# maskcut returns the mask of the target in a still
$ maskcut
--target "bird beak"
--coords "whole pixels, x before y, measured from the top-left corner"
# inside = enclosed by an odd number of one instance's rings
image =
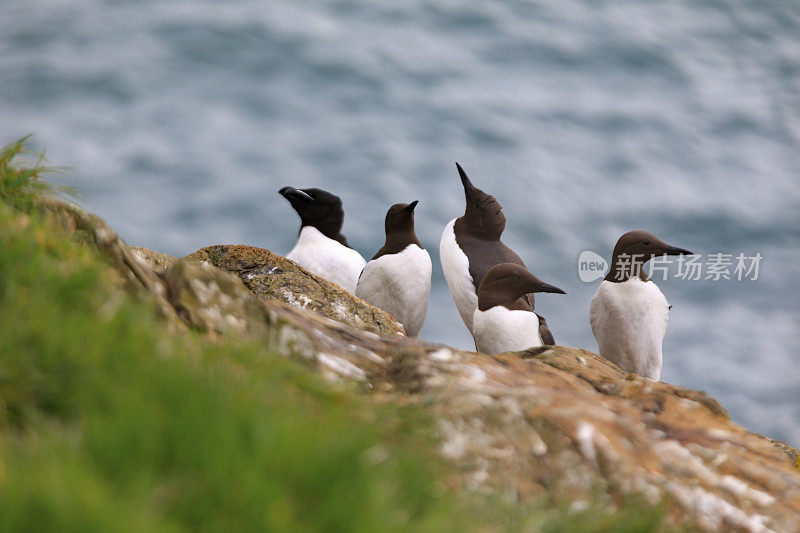
[[[290,186],[286,186],[279,190],[279,194],[283,196],[288,200],[301,200],[314,201],[313,197],[312,197],[303,191]]]
[[[461,166],[456,161],[456,165],[465,191],[468,191],[474,187],[467,175]]]
[[[535,292],[554,293],[563,294],[567,294],[562,289],[546,283],[542,283],[536,288]]]
[[[669,245],[664,248],[664,255],[694,255],[693,253],[685,249]]]
[[[404,211],[409,212],[413,212],[415,208],[419,202],[420,201],[416,200],[407,205],[405,209],[404,207]]]

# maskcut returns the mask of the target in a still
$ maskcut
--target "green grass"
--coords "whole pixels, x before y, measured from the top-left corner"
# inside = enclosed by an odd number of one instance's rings
[[[588,517],[556,513],[552,522],[525,510],[459,497],[444,489],[445,466],[437,459],[431,421],[412,408],[378,404],[356,390],[333,388],[304,365],[269,352],[256,342],[209,342],[197,333],[168,333],[152,305],[121,290],[108,266],[90,245],[67,235],[36,207],[36,196],[48,191],[42,157],[24,158],[24,140],[0,149],[0,531],[178,531],[182,530],[327,531],[446,531],[516,529],[535,523],[556,531],[572,531]],[[627,514],[588,518],[603,531],[641,531],[658,529],[652,519],[639,529],[621,527],[632,522]]]

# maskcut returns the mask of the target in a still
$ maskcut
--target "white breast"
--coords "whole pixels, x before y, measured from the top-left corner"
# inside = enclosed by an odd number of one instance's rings
[[[302,266],[311,272],[351,292],[355,291],[359,275],[365,265],[365,261],[358,252],[341,244],[337,241],[327,237],[314,227],[304,226],[301,231],[296,245],[286,257]]]
[[[407,336],[412,337],[418,336],[426,317],[430,293],[432,265],[428,252],[415,244],[411,244],[398,254],[387,254],[368,262],[359,279],[355,294],[375,306],[385,310],[403,324]]]
[[[516,310],[509,310],[502,306],[495,306],[485,311],[475,310],[473,320],[474,335],[477,351],[489,354],[494,354],[512,351],[519,351],[543,345],[539,332],[539,321],[536,314],[528,311]]]
[[[455,218],[448,223],[444,230],[440,243],[440,258],[445,277],[454,301],[464,322],[469,330],[473,333],[473,315],[478,305],[478,298],[469,269],[469,261],[466,255],[457,244],[454,229]]]
[[[598,344],[600,355],[615,363],[624,370],[657,380],[659,380],[662,366],[662,342],[667,328],[669,306],[665,297],[653,281],[645,282],[638,278],[632,278],[627,281],[620,283],[605,281],[601,283],[591,303],[590,312],[590,323]]]

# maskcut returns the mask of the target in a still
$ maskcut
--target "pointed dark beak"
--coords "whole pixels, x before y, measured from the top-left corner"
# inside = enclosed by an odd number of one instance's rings
[[[669,245],[664,248],[664,255],[694,255],[692,252],[685,249]]]
[[[312,197],[303,191],[290,186],[287,186],[282,188],[278,191],[280,195],[284,196],[288,200],[300,200],[315,201]]]
[[[467,175],[463,169],[457,161],[456,165],[465,191],[468,191],[474,187]]]
[[[419,202],[420,201],[416,200],[408,204],[406,208],[404,208],[404,211],[409,212],[413,212],[415,208]]]
[[[563,294],[567,294],[562,289],[546,283],[542,283],[536,288],[535,292],[554,293]]]

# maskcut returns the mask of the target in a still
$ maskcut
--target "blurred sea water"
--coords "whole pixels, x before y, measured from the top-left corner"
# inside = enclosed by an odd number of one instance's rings
[[[620,233],[645,228],[668,242],[706,255],[717,252],[763,256],[757,281],[668,279],[658,284],[674,306],[664,346],[664,381],[709,391],[747,428],[800,445],[800,120],[800,3],[785,1],[508,0],[504,1],[422,0],[376,3],[362,0],[220,1],[2,0],[0,12],[0,144],[31,132],[54,164],[74,169],[58,180],[79,189],[82,205],[106,218],[127,241],[181,256],[211,243],[246,243],[285,253],[291,248],[300,224],[277,190],[284,185],[323,187],[342,196],[346,211],[344,234],[367,259],[382,245],[384,212],[391,204],[418,199],[417,233],[435,260],[433,290],[423,338],[470,349],[473,343],[452,302],[438,262],[438,241],[444,225],[463,211],[463,195],[453,162],[460,161],[476,185],[498,197],[509,221],[504,240],[518,252],[537,276],[566,290],[568,295],[541,295],[536,302],[560,344],[597,349],[588,321],[589,302],[598,284],[579,281],[578,254],[589,249],[607,258]]]

